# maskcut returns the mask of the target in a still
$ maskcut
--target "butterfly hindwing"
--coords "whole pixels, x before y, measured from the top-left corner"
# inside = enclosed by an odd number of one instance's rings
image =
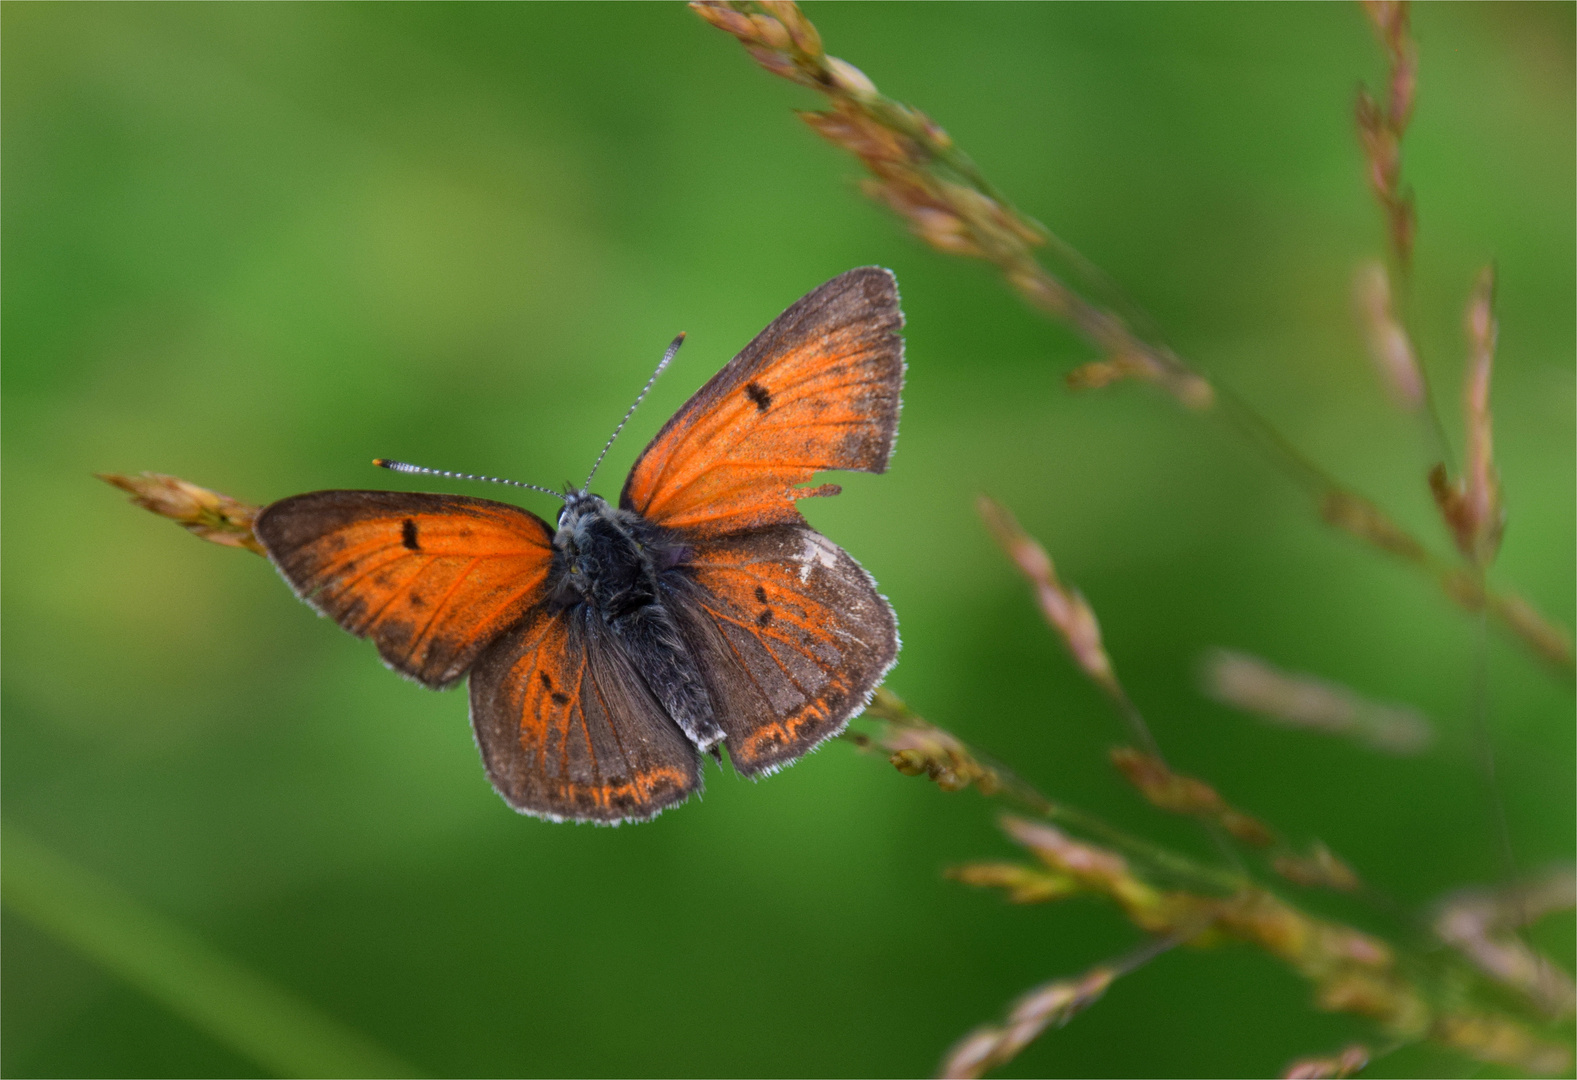
[[[430,687],[442,687],[459,679],[493,640],[542,600],[552,555],[552,534],[545,522],[522,508],[489,500],[449,495],[367,491],[322,491],[283,499],[262,510],[253,529],[275,564],[300,597],[355,635],[371,638],[390,667]]]
[[[684,799],[701,785],[697,751],[662,709],[598,615],[583,606],[554,612],[545,605],[499,639],[477,662],[470,679],[471,713],[475,736],[493,787],[517,810],[553,820],[589,820],[607,824],[647,818]]]
[[[750,531],[697,546],[685,571],[686,588],[677,590],[675,608],[711,694],[734,768],[745,776],[767,773],[791,762],[841,730],[862,707],[896,658],[898,639],[893,612],[868,575],[845,551],[805,525],[784,525]]]
[[[867,267],[849,271],[808,294],[783,313],[686,403],[645,449],[629,475],[619,503],[655,523],[698,537],[714,537],[766,525],[803,523],[793,501],[807,493],[793,490],[819,471],[835,469],[881,472],[886,468],[896,433],[904,365],[896,281],[889,270]]]

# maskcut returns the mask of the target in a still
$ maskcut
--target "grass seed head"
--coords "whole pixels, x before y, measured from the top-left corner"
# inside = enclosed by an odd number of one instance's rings
[[[260,508],[166,474],[143,472],[134,476],[114,473],[95,474],[100,479],[129,493],[133,503],[181,525],[199,538],[225,546],[242,547],[264,555],[264,549],[253,533],[253,524]]]

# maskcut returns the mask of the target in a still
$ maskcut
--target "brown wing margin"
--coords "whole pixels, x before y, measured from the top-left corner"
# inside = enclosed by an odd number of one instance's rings
[[[489,500],[448,495],[367,491],[320,491],[281,500],[262,510],[253,529],[278,569],[302,599],[358,637],[371,637],[387,665],[429,687],[443,687],[459,679],[493,640],[522,618],[541,598],[552,556],[552,534],[544,520],[521,508]]]
[[[752,776],[774,772],[839,732],[862,707],[895,660],[899,645],[895,616],[868,574],[841,548],[806,526],[777,526],[738,535],[704,545],[694,555],[687,571],[690,584],[674,605],[691,651],[699,661],[736,771]]]
[[[866,267],[846,272],[803,297],[775,320],[693,396],[648,445],[632,469],[619,504],[661,525],[686,530],[695,537],[711,537],[767,525],[804,523],[794,505],[795,487],[825,469],[885,472],[896,434],[904,369],[901,313],[895,277],[884,268]]]
[[[556,821],[571,820],[610,824],[647,819],[685,798],[701,784],[697,750],[663,711],[594,613],[584,606],[555,613],[543,606],[501,638],[479,659],[470,679],[471,715],[474,733],[490,779],[498,793],[517,811]]]

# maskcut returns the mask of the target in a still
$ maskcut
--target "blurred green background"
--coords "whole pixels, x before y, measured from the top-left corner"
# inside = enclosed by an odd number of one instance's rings
[[[1229,433],[1139,386],[1073,397],[1060,380],[1089,350],[1024,308],[986,267],[932,253],[856,191],[857,166],[792,118],[817,99],[756,69],[735,43],[677,5],[7,4],[3,7],[4,815],[15,826],[396,1056],[433,1075],[916,1075],[1024,988],[1128,949],[1138,933],[1102,905],[1014,908],[940,877],[947,864],[1010,853],[975,793],[946,794],[838,743],[760,785],[711,769],[705,799],[617,831],[547,824],[511,814],[484,781],[460,693],[433,695],[391,675],[366,645],[310,614],[261,559],[194,541],[91,478],[92,471],[163,470],[258,503],[324,487],[433,487],[371,469],[375,454],[551,484],[582,474],[675,331],[690,342],[613,451],[598,485],[607,493],[667,415],[785,305],[856,264],[893,267],[904,291],[910,368],[899,447],[889,475],[841,477],[846,493],[806,512],[871,570],[899,613],[905,648],[889,683],[925,715],[1004,759],[1055,796],[1208,858],[1194,832],[1141,804],[1104,763],[1120,725],[1072,668],[972,512],[977,490],[1009,503],[1096,606],[1118,668],[1173,761],[1299,839],[1319,836],[1405,904],[1500,873],[1468,731],[1474,626],[1424,579],[1319,526],[1302,497]],[[1235,386],[1312,455],[1447,551],[1424,487],[1428,443],[1379,391],[1351,313],[1350,276],[1382,243],[1350,119],[1356,82],[1383,77],[1381,54],[1357,5],[809,5],[830,50],[935,117],[998,185],[1122,283],[1185,353]],[[1502,331],[1493,402],[1510,525],[1496,575],[1570,627],[1574,592],[1574,7],[1564,4],[1418,7],[1421,91],[1404,167],[1419,196],[1419,334],[1455,435],[1463,300],[1479,266],[1499,263]],[[1232,948],[1165,956],[1024,1054],[1008,1075],[1261,1075],[1368,1030],[1310,1010],[1306,986],[1258,953]],[[4,917],[4,1075],[251,1075],[259,1065],[25,920]],[[1517,859],[1532,868],[1573,853],[1572,687],[1496,636],[1489,653],[1493,732]],[[1431,753],[1401,761],[1316,736],[1268,729],[1200,697],[1193,666],[1214,645],[1242,648],[1427,711],[1441,732]],[[1470,1075],[1473,1063],[1414,1049],[1381,1060],[1371,1074]],[[1352,905],[1311,897],[1310,905],[1389,933],[1396,927]],[[1573,932],[1560,923],[1537,937],[1570,965]]]

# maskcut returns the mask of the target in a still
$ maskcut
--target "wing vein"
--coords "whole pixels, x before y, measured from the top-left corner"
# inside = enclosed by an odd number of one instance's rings
[[[763,644],[763,649],[788,679],[808,702],[816,700],[815,693],[800,683],[795,676],[779,658],[775,652]],[[702,607],[717,618],[725,620],[740,628],[760,642],[762,636],[738,619],[721,612],[717,612],[703,606]],[[814,658],[800,650],[791,643],[775,637],[771,640],[776,640],[791,648],[795,648],[804,657],[815,666],[820,666]],[[741,664],[756,682],[766,700],[770,703],[771,699],[741,658]],[[739,652],[735,648],[736,658]],[[728,638],[724,634],[725,642]]]
[[[370,628],[380,621],[385,611],[398,599],[409,592],[416,581],[430,569],[436,562],[439,556],[431,556],[426,561],[415,573],[397,588],[393,589],[390,595],[372,616],[368,620],[366,625]]]
[[[473,557],[465,568],[458,573],[441,600],[434,605],[433,612],[418,634],[414,637],[405,657],[406,662],[410,661],[424,642],[454,596],[482,560],[481,557]],[[478,623],[485,626],[487,623]]]

